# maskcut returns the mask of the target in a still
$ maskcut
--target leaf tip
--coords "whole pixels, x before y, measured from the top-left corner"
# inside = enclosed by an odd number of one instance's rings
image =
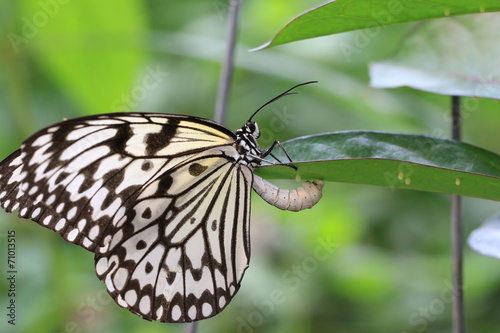
[[[259,51],[268,47],[271,45],[272,41],[269,41],[259,46],[248,50],[250,52],[254,52]]]

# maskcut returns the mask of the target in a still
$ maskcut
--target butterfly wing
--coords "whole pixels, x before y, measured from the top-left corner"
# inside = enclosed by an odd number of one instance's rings
[[[57,232],[66,240],[96,253],[96,272],[118,304],[147,319],[174,322],[191,321],[213,316],[225,307],[238,289],[249,260],[249,220],[252,173],[246,165],[237,163],[242,158],[234,147],[234,134],[218,124],[202,119],[178,115],[126,113],[84,117],[66,121],[44,129],[25,141],[20,148],[0,164],[0,202],[8,212],[19,208],[19,216],[31,219]]]
[[[197,320],[212,316],[221,311],[239,288],[239,283],[248,264],[249,256],[248,230],[249,222],[249,199],[251,172],[246,168],[235,169],[234,165],[208,151],[167,171],[144,188],[134,206],[117,224],[108,249],[104,248],[105,254],[96,256],[96,267],[98,275],[106,284],[111,294],[120,305],[148,319],[170,322],[180,322]],[[200,166],[197,172],[193,172],[193,165]],[[187,189],[185,183],[191,184]]]

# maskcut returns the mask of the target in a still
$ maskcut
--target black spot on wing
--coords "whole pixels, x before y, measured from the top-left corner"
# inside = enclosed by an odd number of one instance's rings
[[[136,249],[138,250],[142,250],[142,249],[146,248],[147,244],[144,240],[139,240],[136,245]]]
[[[79,174],[84,176],[85,178],[85,182],[84,180],[78,189],[78,193],[82,193],[86,191],[92,187],[95,183],[93,179],[94,174],[96,173],[100,165],[100,163],[92,163],[84,169],[80,170]],[[105,175],[104,175],[103,179],[107,179],[113,175],[109,175],[107,174]]]
[[[143,162],[141,166],[141,170],[144,171],[148,171],[152,169],[153,167],[153,163],[151,161],[147,160],[143,161]]]
[[[68,176],[69,174],[65,172],[61,172],[57,177],[55,181],[56,184],[58,184],[65,180]]]
[[[150,219],[152,215],[151,209],[148,206],[143,212],[141,216],[144,219]]]
[[[177,119],[169,119],[169,123],[162,126],[161,132],[147,134],[144,139],[144,143],[146,144],[146,155],[156,155],[158,151],[168,146],[172,138],[175,136],[177,127],[180,121]]]
[[[192,163],[189,167],[189,172],[191,176],[198,176],[204,172],[208,167],[209,166],[205,166],[198,163]]]
[[[159,196],[164,195],[166,194],[173,183],[173,181],[172,176],[168,174],[168,171],[161,176],[160,175],[160,180],[158,184],[158,187],[155,194]]]
[[[129,140],[134,134],[130,126],[116,126],[117,132],[113,139],[112,146],[110,145],[111,148],[117,152],[125,152],[126,150],[127,143]]]
[[[167,283],[170,285],[174,282],[177,274],[176,272],[168,271],[167,274]]]

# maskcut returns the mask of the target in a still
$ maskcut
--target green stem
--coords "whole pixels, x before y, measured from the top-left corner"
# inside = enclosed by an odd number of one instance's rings
[[[237,32],[239,11],[241,0],[230,0],[229,5],[230,8],[229,15],[228,29],[227,46],[219,83],[218,93],[215,110],[214,120],[224,125],[227,111],[227,104],[234,67],[233,65],[234,61],[234,54]]]
[[[453,195],[451,199],[451,239],[452,253],[453,297],[452,311],[453,321],[453,333],[464,333],[464,316],[463,293],[463,243],[462,220],[462,197],[460,196]],[[461,124],[460,103],[461,101],[459,96],[452,96],[452,110],[451,114],[452,124],[452,139],[459,141],[461,140]]]

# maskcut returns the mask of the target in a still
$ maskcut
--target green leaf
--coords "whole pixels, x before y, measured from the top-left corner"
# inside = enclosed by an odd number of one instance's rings
[[[22,18],[17,33],[12,33],[8,36],[15,51],[27,51],[39,63],[42,68],[65,92],[79,103],[87,113],[99,113],[113,111],[113,106],[120,97],[129,92],[138,75],[138,68],[142,67],[145,57],[141,44],[144,39],[146,20],[144,4],[137,0],[126,0],[117,2],[93,0],[79,1],[47,1],[23,0],[19,3]]]
[[[467,1],[441,0],[429,2],[418,0],[409,1],[389,0],[338,0],[329,2],[314,8],[296,17],[284,27],[268,42],[253,50],[258,50],[269,47],[305,39],[361,29],[367,29],[378,26],[390,25],[421,20],[474,13],[500,11],[500,0],[473,0]]]
[[[319,178],[329,181],[365,184],[396,188],[438,192],[483,198],[500,201],[500,156],[493,153],[465,143],[428,136],[362,131],[349,131],[302,137],[284,142],[284,147],[298,168],[298,174],[304,178],[315,179]],[[296,173],[292,168],[278,165],[260,167],[255,172],[264,178],[296,178]],[[287,161],[286,157],[278,148],[272,152],[281,161]]]
[[[500,99],[500,47],[498,42],[500,38],[500,13],[495,13],[484,14],[438,20],[427,22],[414,31],[402,44],[393,56],[383,61],[375,63],[370,65],[371,86],[378,88],[391,88],[405,86],[445,95],[474,96]]]

